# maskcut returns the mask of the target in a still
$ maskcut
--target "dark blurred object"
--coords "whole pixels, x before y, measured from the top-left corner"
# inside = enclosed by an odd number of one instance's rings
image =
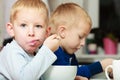
[[[86,50],[88,54],[97,54],[97,46],[95,38],[95,34],[93,33],[91,33],[87,36],[86,41]]]
[[[120,40],[120,30],[119,32],[120,28],[120,0],[100,0],[100,17],[99,15],[100,21],[99,19],[100,23],[99,21],[100,25],[99,24],[100,27],[99,28],[103,31],[104,31],[105,34],[103,35],[108,35],[106,34],[111,33],[115,36]]]
[[[98,28],[95,28],[91,30],[92,31],[90,32],[95,34],[95,41],[97,45],[98,46],[103,47],[103,43],[102,39],[104,38],[105,33],[102,29]]]
[[[111,72],[110,74],[109,72],[109,76],[112,80],[113,78],[113,72]]]
[[[13,39],[12,37],[8,37],[10,38],[5,38],[3,42],[3,46],[6,46],[6,44],[11,42]]]
[[[120,0],[113,0],[115,5],[115,10],[118,16],[120,17]]]

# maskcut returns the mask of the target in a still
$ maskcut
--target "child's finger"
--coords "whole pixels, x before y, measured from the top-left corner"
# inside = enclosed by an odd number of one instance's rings
[[[56,35],[58,34],[55,34],[51,35],[53,39],[55,39],[60,40],[60,36]]]
[[[60,40],[60,36],[56,36],[58,37],[55,37],[55,39]]]

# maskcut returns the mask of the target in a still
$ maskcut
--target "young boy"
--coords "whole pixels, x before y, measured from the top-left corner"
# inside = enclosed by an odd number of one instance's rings
[[[45,4],[40,0],[17,0],[17,1],[12,7],[10,17],[10,21],[7,25],[7,30],[9,34],[13,37],[13,41],[5,46],[0,53],[0,80],[39,80],[41,76],[46,70],[56,59],[56,57],[53,52],[59,47],[59,38],[57,35],[53,35],[49,37],[48,36],[49,34],[50,28],[46,26],[48,26],[48,11]],[[48,38],[46,39],[47,36]]]
[[[57,57],[57,59],[53,65],[76,65],[78,66],[77,75],[76,80],[80,76],[87,77],[84,79],[88,78],[88,79],[92,76],[103,71],[107,65],[108,65],[112,63],[112,59],[106,59],[99,62],[100,61],[90,64],[91,65],[87,65],[79,66],[79,65],[77,61],[76,57],[74,53],[75,52],[83,46],[84,46],[85,42],[85,40],[91,29],[91,27],[92,23],[90,18],[88,14],[86,13],[84,9],[83,9],[78,5],[74,3],[64,3],[66,4],[62,4],[59,6],[57,8],[53,13],[51,16],[49,23],[49,26],[53,28],[51,28],[51,33],[53,34],[55,33],[59,35],[61,39],[60,40],[60,46],[58,50],[55,53]]]

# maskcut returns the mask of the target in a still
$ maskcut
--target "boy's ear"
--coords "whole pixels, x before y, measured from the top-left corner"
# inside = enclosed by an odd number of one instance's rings
[[[8,33],[11,37],[14,37],[14,33],[13,26],[11,23],[7,23],[6,28],[6,29]]]
[[[46,37],[50,36],[51,32],[51,27],[47,27],[46,32]]]
[[[64,38],[65,36],[65,32],[66,28],[64,26],[60,26],[58,29],[58,33],[61,38]]]

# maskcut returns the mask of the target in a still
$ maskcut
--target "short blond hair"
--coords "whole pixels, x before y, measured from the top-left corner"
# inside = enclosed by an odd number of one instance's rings
[[[45,4],[42,0],[17,0],[13,6],[12,6],[10,14],[10,21],[12,24],[15,19],[16,19],[16,15],[19,11],[20,10],[26,8],[27,8],[30,9],[28,8],[34,9],[38,11],[43,13],[43,16],[45,16],[45,21],[48,25],[48,19],[49,15],[48,10]],[[28,14],[30,13],[26,13],[26,15]],[[35,14],[34,13],[34,15],[35,15]],[[31,16],[32,16],[32,15],[31,14]]]
[[[83,18],[84,19],[89,23],[91,29],[92,22],[90,17],[86,11],[81,7],[77,4],[75,3],[65,3],[60,5],[59,5],[52,14],[49,21],[49,25],[52,29],[51,33],[52,31],[52,33],[56,33],[56,31],[59,26],[63,26],[63,25],[71,28],[72,26],[76,26],[80,21],[81,19],[81,22]]]

